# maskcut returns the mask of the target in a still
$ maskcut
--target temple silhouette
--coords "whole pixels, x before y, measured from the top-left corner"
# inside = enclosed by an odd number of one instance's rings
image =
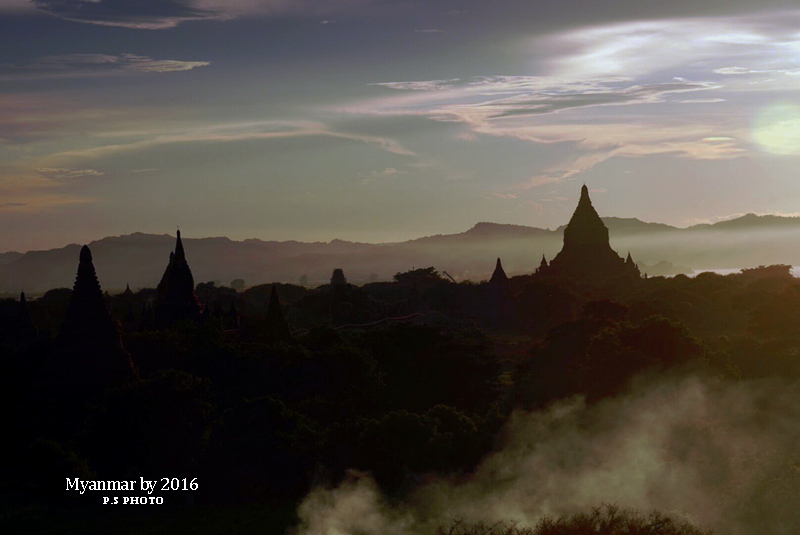
[[[289,327],[285,319],[277,292],[276,285],[272,284],[269,302],[266,315],[265,328],[265,334],[269,342],[286,342],[291,340],[291,336]]]
[[[48,370],[54,380],[61,382],[67,379],[73,385],[94,387],[117,384],[137,376],[130,354],[123,347],[118,324],[108,307],[97,278],[90,249],[85,244],[81,250],[77,274],[67,313],[62,323],[56,340],[54,352],[48,365]]]
[[[199,320],[201,316],[201,308],[196,295],[193,276],[187,261],[179,229],[177,233],[175,252],[171,253],[168,265],[157,287],[157,299],[155,311],[155,322],[157,327],[166,328],[179,321],[188,320]]]
[[[508,278],[502,266],[501,259],[497,257],[496,266],[494,272],[488,283],[488,308],[490,324],[494,326],[508,325],[513,322],[516,315],[516,300]]]
[[[548,265],[544,255],[535,275],[589,281],[600,281],[613,277],[623,276],[640,278],[641,274],[629,253],[626,261],[611,248],[609,241],[609,231],[592,205],[587,186],[583,184],[579,202],[568,224],[564,230],[564,244],[562,249]]]
[[[121,322],[115,319],[98,282],[89,248],[85,245],[81,250],[77,276],[67,312],[58,334],[48,368],[51,378],[67,377],[75,385],[112,385],[137,376],[137,371],[121,340],[120,326],[126,333],[167,329],[181,322],[189,321],[220,328],[228,333],[246,339],[250,338],[249,328],[239,312],[235,293],[224,295],[212,282],[196,286],[179,230],[174,251],[170,252],[168,264],[155,290],[144,289],[135,294],[128,285],[115,301]],[[623,260],[610,246],[608,229],[592,205],[587,188],[584,184],[576,210],[564,230],[563,249],[548,263],[544,255],[533,277],[565,279],[581,282],[598,282],[616,278],[640,279],[640,272],[630,253]],[[493,328],[508,328],[518,324],[520,311],[526,305],[516,294],[499,257],[494,272],[478,300],[482,311],[477,314]],[[335,268],[330,279],[331,301],[320,309],[323,316],[336,325],[359,317],[352,311],[370,301],[365,294],[351,291],[342,268]],[[261,339],[268,342],[289,342],[292,336],[278,297],[277,287],[272,285],[264,320],[259,326],[263,331]],[[418,299],[442,281],[431,267],[395,276],[399,287],[412,286]],[[18,334],[31,344],[38,335],[23,293],[18,304]],[[407,313],[416,313],[415,302],[406,295],[403,302]],[[374,311],[363,311],[364,322],[374,316]]]

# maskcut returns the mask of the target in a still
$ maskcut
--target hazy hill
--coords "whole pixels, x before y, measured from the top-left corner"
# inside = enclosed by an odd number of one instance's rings
[[[23,253],[17,252],[7,252],[5,253],[0,253],[0,265],[9,263],[13,261],[18,259],[23,256]]]
[[[371,244],[335,240],[331,242],[264,241],[255,239],[234,241],[224,237],[184,239],[185,248],[196,282],[218,280],[225,284],[236,278],[242,278],[250,285],[275,281],[296,282],[305,274],[311,284],[326,281],[334,267],[342,267],[351,282],[362,283],[377,275],[379,279],[389,279],[395,272],[432,265],[460,279],[482,280],[490,276],[496,257],[501,257],[509,275],[531,273],[539,263],[543,253],[550,260],[561,248],[563,228],[554,230],[483,222],[460,234],[430,236],[399,243]],[[800,218],[747,215],[737,219],[683,229],[636,219],[603,218],[610,231],[612,247],[623,257],[630,251],[636,261],[652,265],[664,261],[697,269],[749,267],[772,263],[800,264]],[[106,238],[90,243],[101,284],[111,292],[121,291],[128,282],[132,288],[154,287],[160,279],[175,241],[174,236],[135,234]],[[0,254],[0,291],[15,293],[21,290],[34,293],[57,287],[71,287],[76,271],[79,245],[69,245],[57,250]]]

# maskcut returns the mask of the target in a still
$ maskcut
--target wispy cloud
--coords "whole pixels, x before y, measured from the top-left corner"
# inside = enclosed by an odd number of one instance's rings
[[[361,175],[361,184],[365,186],[372,186],[384,182],[390,181],[399,176],[406,175],[409,173],[392,167],[377,171],[373,171],[367,175]]]
[[[707,99],[690,99],[678,101],[682,104],[708,104],[726,102],[726,99],[722,98],[711,98]]]
[[[581,156],[563,165],[552,167],[526,181],[513,185],[509,190],[527,190],[550,184],[561,182],[570,178],[606,161],[614,155],[614,151],[609,151]]]
[[[448,89],[452,89],[456,87],[456,83],[461,79],[455,78],[456,79],[444,80],[414,81],[402,82],[387,82],[373,83],[368,85],[385,87],[393,89],[417,91],[438,91]]]
[[[162,73],[186,71],[210,65],[208,61],[189,61],[170,59],[156,59],[145,56],[130,54],[113,55],[94,53],[85,54],[68,54],[43,56],[29,63],[21,65],[7,65],[0,68],[0,79],[23,79],[47,77],[80,76],[88,76],[141,73]]]
[[[339,0],[332,2],[313,0],[52,0],[32,0],[32,4],[42,11],[69,21],[100,25],[146,30],[161,30],[173,28],[183,23],[195,21],[225,21],[247,15],[262,15],[266,16],[288,14],[315,17],[325,16],[351,9],[370,5],[370,0]],[[10,0],[17,4],[21,0]]]
[[[128,153],[161,146],[180,144],[225,143],[258,140],[273,140],[297,138],[322,137],[341,139],[374,145],[390,153],[406,156],[415,156],[415,154],[393,139],[385,137],[358,133],[339,131],[317,122],[263,121],[241,123],[215,124],[199,127],[195,125],[189,129],[173,129],[171,132],[167,126],[159,133],[138,132],[137,136],[145,139],[94,146],[90,148],[66,151],[47,156],[43,161],[56,162],[79,161],[111,156],[123,153]]]
[[[138,0],[134,1],[120,0],[33,0],[34,5],[42,11],[67,20],[100,25],[152,30],[171,28],[183,22],[203,20],[224,20],[230,17],[222,11],[202,8],[202,2],[189,0]]]
[[[431,34],[438,33],[444,33],[445,31],[446,30],[438,29],[415,29],[414,32],[417,33]]]
[[[617,115],[584,115],[589,109],[641,105],[657,105],[686,102],[672,98],[692,93],[718,90],[722,86],[713,82],[687,80],[681,77],[662,83],[642,83],[623,77],[612,77],[580,80],[555,77],[529,76],[495,76],[463,79],[381,83],[380,86],[399,91],[399,96],[390,96],[358,103],[344,111],[372,115],[421,115],[437,121],[460,123],[467,126],[470,132],[458,134],[462,139],[473,139],[477,135],[515,138],[535,143],[573,142],[588,154],[579,154],[568,162],[539,172],[514,188],[525,189],[562,181],[584,172],[612,157],[619,156],[634,157],[667,153],[697,159],[719,159],[739,156],[743,151],[733,136],[724,142],[703,140],[722,133],[711,124],[667,124],[662,116],[649,119],[639,116],[634,124],[628,124]]]
[[[372,85],[399,90],[438,93],[434,95],[388,97],[366,101],[344,109],[351,112],[380,115],[385,114],[426,114],[438,120],[452,120],[474,124],[493,119],[548,114],[570,109],[656,103],[665,102],[668,95],[720,89],[720,84],[704,81],[693,81],[677,78],[668,82],[643,84],[635,83],[628,78],[616,77],[576,80],[554,77],[532,76],[494,76],[490,77],[478,77],[463,81],[459,79],[376,83]]]
[[[551,67],[562,74],[583,77],[610,75],[638,76],[725,61],[738,67],[719,66],[720,74],[733,74],[742,68],[750,70],[796,68],[799,38],[796,31],[800,15],[798,11],[772,12],[754,15],[719,17],[702,17],[628,22],[575,29],[545,37],[532,39],[529,46],[546,46],[554,52]]]
[[[0,196],[4,201],[0,206],[0,211],[7,212],[35,212],[59,206],[96,202],[94,198],[73,194],[69,191],[71,187],[71,179],[87,176],[98,176],[104,173],[92,170],[50,169],[33,170],[28,172],[17,170],[1,169],[0,174]]]
[[[89,176],[96,177],[105,175],[105,172],[92,169],[79,169],[57,168],[38,168],[37,172],[46,177],[56,179],[71,179],[85,177]]]
[[[0,204],[0,212],[22,212],[31,213],[62,206],[91,203],[97,200],[93,198],[69,195],[49,194],[40,194],[33,196],[24,196],[15,201]]]
[[[782,12],[676,19],[667,18],[581,27],[529,38],[520,46],[535,56],[542,50],[548,50],[541,75],[491,76],[444,80],[391,81],[371,84],[397,92],[339,107],[340,112],[373,116],[416,116],[462,125],[453,135],[465,140],[475,140],[481,136],[510,137],[534,143],[573,143],[575,155],[561,164],[538,171],[514,188],[532,188],[573,178],[612,158],[670,154],[677,157],[705,160],[727,159],[742,156],[755,148],[749,141],[753,111],[741,105],[748,92],[800,90],[800,48],[800,36],[796,29],[800,19],[800,10]],[[691,105],[691,112],[676,107]]]

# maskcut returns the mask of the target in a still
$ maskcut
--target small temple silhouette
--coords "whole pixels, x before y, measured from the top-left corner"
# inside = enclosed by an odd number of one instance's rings
[[[39,333],[37,328],[31,316],[27,303],[26,297],[24,292],[21,292],[18,306],[17,331],[19,338],[24,341],[29,343],[38,339]]]
[[[508,278],[502,266],[501,259],[497,257],[496,266],[494,272],[488,283],[488,309],[490,322],[495,326],[506,325],[514,320],[516,313],[516,301]]]
[[[536,274],[544,276],[572,278],[576,280],[597,281],[619,276],[640,277],[640,273],[629,252],[627,260],[623,260],[611,247],[609,241],[609,231],[592,205],[587,186],[583,184],[579,202],[572,217],[564,230],[563,248],[548,265],[544,256]]]
[[[334,269],[330,280],[330,284],[335,285],[343,285],[347,284],[347,280],[342,269],[339,268]]]
[[[266,315],[265,328],[265,332],[267,337],[270,342],[286,342],[292,339],[288,325],[285,319],[277,292],[277,286],[272,284],[270,298]]]

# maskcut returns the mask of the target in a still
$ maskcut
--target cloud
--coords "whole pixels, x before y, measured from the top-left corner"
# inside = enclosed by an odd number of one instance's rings
[[[92,176],[96,177],[105,175],[105,172],[92,169],[82,169],[78,170],[63,168],[38,168],[37,172],[46,177],[54,179],[68,179]]]
[[[172,129],[166,128],[154,133],[137,132],[136,136],[144,139],[99,145],[90,148],[73,150],[52,154],[42,160],[50,162],[60,162],[101,158],[163,146],[182,144],[223,143],[262,140],[266,141],[284,139],[316,137],[324,137],[359,142],[377,146],[389,153],[405,156],[416,156],[416,154],[391,138],[366,134],[338,131],[330,128],[322,123],[306,121],[256,121],[254,122],[214,124],[203,126],[194,125],[186,129]],[[102,137],[113,136],[113,132]]]
[[[606,75],[642,76],[674,69],[705,65],[709,62],[735,62],[740,66],[722,68],[720,74],[739,74],[739,70],[783,69],[790,65],[796,67],[799,38],[796,32],[797,24],[800,20],[800,10],[733,16],[633,21],[574,29],[548,36],[531,39],[529,46],[545,47],[555,52],[549,66],[562,74],[584,77]]]
[[[715,69],[713,72],[717,74],[732,76],[754,75],[765,74],[773,75],[776,74],[783,74],[789,76],[796,76],[800,75],[800,69],[772,69],[760,70],[743,67],[726,67],[724,68]]]
[[[188,0],[33,0],[34,5],[40,10],[66,20],[100,25],[152,30],[171,28],[183,22],[202,20],[224,20],[230,17],[222,12],[211,9],[203,9],[200,2]]]
[[[704,160],[735,158],[753,151],[750,130],[765,92],[779,94],[800,89],[800,36],[796,29],[800,21],[800,9],[712,17],[662,18],[584,26],[523,38],[516,50],[530,56],[535,75],[480,76],[467,79],[443,79],[377,82],[371,85],[396,92],[340,106],[339,112],[372,116],[417,116],[461,125],[460,139],[474,139],[478,136],[511,137],[533,143],[573,143],[577,154],[563,164],[538,171],[525,183],[529,187],[570,179],[613,157],[638,157],[661,154]],[[677,107],[692,105],[691,112]]]
[[[93,203],[98,199],[70,193],[70,191],[76,183],[75,180],[80,178],[105,176],[105,172],[92,169],[77,169],[42,167],[31,170],[27,170],[11,165],[0,165],[0,199],[5,200],[0,206],[0,211],[7,212],[18,212],[31,213],[60,206]]]
[[[91,24],[145,30],[161,30],[173,28],[185,22],[200,21],[227,21],[241,16],[254,15],[271,16],[288,14],[297,16],[312,17],[324,16],[371,5],[370,0],[339,0],[332,2],[321,0],[32,0],[35,7],[42,11],[66,20]]]
[[[10,192],[0,184],[0,192],[5,197],[10,197],[14,199],[8,202],[0,203],[0,212],[28,213],[32,213],[63,206],[82,204],[95,203],[97,199],[88,197],[46,192]]]
[[[651,155],[668,154],[682,158],[700,160],[725,160],[743,156],[746,152],[735,137],[713,136],[714,127],[710,125],[662,126],[645,124],[633,125],[622,123],[588,124],[583,123],[568,125],[545,125],[511,129],[503,134],[495,132],[491,135],[505,135],[539,143],[560,142],[573,142],[584,152],[562,163],[548,168],[525,181],[509,186],[508,191],[526,190],[571,179],[614,157],[638,158]]]
[[[76,76],[87,76],[140,73],[161,73],[187,71],[195,68],[208,66],[211,62],[203,61],[186,61],[170,59],[155,59],[145,56],[130,54],[112,55],[95,53],[69,54],[43,56],[29,63],[21,65],[7,65],[0,70],[0,79],[25,79],[47,77]]]
[[[433,96],[386,98],[367,101],[344,110],[356,113],[393,114],[426,114],[438,120],[449,120],[474,124],[493,119],[548,114],[570,109],[639,104],[648,104],[665,102],[668,95],[718,89],[723,86],[712,82],[677,79],[662,83],[637,84],[626,78],[614,77],[579,80],[538,76],[494,76],[490,77],[477,77],[464,81],[457,79],[441,80],[373,83],[372,85],[398,90],[440,93]]]
[[[26,198],[24,202],[7,203],[2,211],[12,211],[31,213],[38,212],[58,207],[82,204],[94,203],[98,200],[94,198],[65,195],[38,195],[40,196]]]
[[[712,98],[710,99],[689,99],[680,101],[681,104],[708,104],[715,103],[726,102],[726,99],[720,98]]]
[[[517,199],[519,195],[512,193],[490,192],[489,195],[492,197],[503,199],[510,199],[508,200]]]
[[[444,33],[445,31],[446,30],[438,29],[415,29],[414,32],[417,33],[425,33],[429,34],[434,33]]]
[[[438,91],[446,89],[453,89],[460,80],[461,79],[455,78],[456,79],[444,80],[414,81],[402,82],[387,82],[373,83],[368,85],[386,87],[388,88],[401,90],[424,91]]]
[[[510,190],[527,190],[554,183],[562,182],[571,178],[592,168],[597,165],[602,163],[614,156],[614,151],[584,155],[577,158],[566,164],[552,167],[526,181],[511,186]]]
[[[653,154],[672,154],[693,159],[720,159],[736,157],[744,152],[736,140],[747,136],[728,137],[723,141],[708,142],[707,138],[739,132],[728,126],[722,131],[707,123],[674,119],[638,115],[634,123],[629,124],[617,113],[586,115],[589,109],[658,105],[685,101],[671,98],[692,93],[718,90],[722,87],[714,82],[688,80],[680,76],[663,83],[642,83],[623,77],[580,79],[539,76],[493,76],[468,79],[376,83],[401,94],[357,103],[343,111],[373,115],[419,115],[438,121],[465,124],[470,131],[459,135],[465,139],[474,138],[475,134],[514,138],[535,143],[576,143],[579,150],[587,151],[560,165],[543,170],[512,188],[526,189],[570,179],[615,156],[638,157]]]
[[[405,171],[402,171],[392,167],[390,168],[386,168],[380,171],[373,171],[366,176],[362,175],[361,178],[361,184],[365,186],[372,186],[380,183],[389,181],[399,176],[409,174]]]

